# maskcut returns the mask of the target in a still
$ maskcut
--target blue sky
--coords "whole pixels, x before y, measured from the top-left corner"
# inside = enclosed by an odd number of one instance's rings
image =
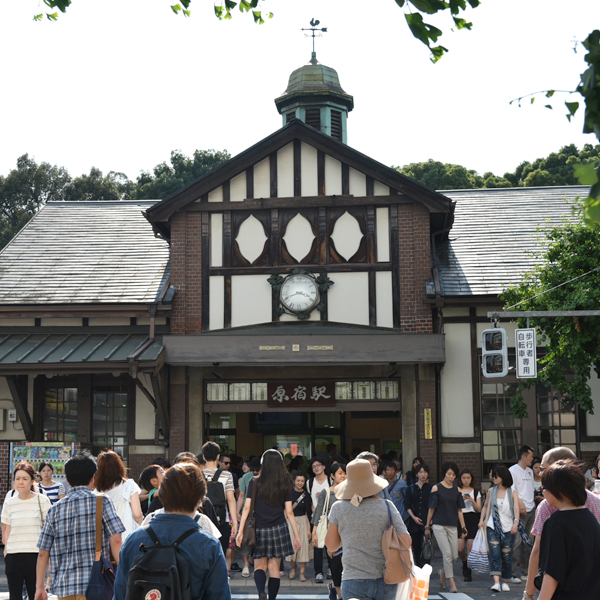
[[[0,175],[8,172],[22,153],[66,167],[73,176],[89,171],[90,166],[123,172],[131,178],[167,159],[174,148],[190,154],[196,149],[226,149],[234,155],[281,127],[281,119],[272,100],[285,90],[290,72],[310,59],[311,41],[300,31],[314,16],[330,31],[317,41],[318,61],[337,69],[343,89],[354,96],[355,107],[348,121],[349,145],[388,165],[402,165],[431,158],[501,175],[524,161],[544,156],[566,144],[598,143],[594,136],[581,134],[582,117],[567,123],[562,95],[555,95],[553,111],[543,108],[542,98],[519,109],[509,101],[523,94],[549,88],[573,90],[584,67],[584,49],[573,52],[573,40],[583,40],[600,21],[600,4],[595,0],[488,0],[468,14],[474,30],[452,32],[448,16],[434,20],[445,32],[440,42],[451,51],[436,65],[431,64],[426,47],[412,37],[394,0],[301,0],[264,0],[263,7],[276,15],[263,26],[254,25],[250,17],[236,12],[233,20],[220,22],[214,17],[212,1],[192,0],[192,18],[173,15],[168,0],[73,0],[73,6],[55,22],[33,22],[32,16],[46,8],[40,0],[3,2],[0,26],[0,53],[4,85],[1,97]]]

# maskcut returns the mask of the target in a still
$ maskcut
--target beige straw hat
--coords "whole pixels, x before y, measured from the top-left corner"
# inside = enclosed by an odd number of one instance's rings
[[[347,479],[341,483],[336,487],[335,494],[336,498],[343,500],[351,500],[355,494],[365,498],[375,495],[388,486],[388,482],[374,474],[369,461],[361,459],[356,459],[347,464]]]

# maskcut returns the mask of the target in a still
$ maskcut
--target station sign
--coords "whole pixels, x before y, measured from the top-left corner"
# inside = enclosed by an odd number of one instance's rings
[[[524,329],[516,329],[515,334],[516,372],[517,378],[533,378],[537,377],[536,335],[534,327]]]
[[[297,380],[299,381],[292,381],[268,382],[267,405],[271,407],[310,406],[335,406],[335,382],[329,381]]]

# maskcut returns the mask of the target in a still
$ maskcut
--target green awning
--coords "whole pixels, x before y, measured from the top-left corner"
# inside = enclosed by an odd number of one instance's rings
[[[0,334],[0,372],[8,372],[56,369],[87,371],[114,371],[117,367],[128,368],[132,361],[137,363],[140,368],[161,366],[164,349],[162,338],[158,337],[152,340],[144,333],[53,333],[48,334],[40,333],[26,333]]]

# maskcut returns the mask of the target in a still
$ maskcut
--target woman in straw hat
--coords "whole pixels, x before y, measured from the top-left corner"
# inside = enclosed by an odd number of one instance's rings
[[[385,561],[382,548],[382,538],[389,521],[388,513],[391,513],[392,523],[408,548],[412,542],[403,520],[393,503],[380,497],[380,492],[388,485],[387,481],[376,476],[367,460],[357,459],[347,464],[347,479],[336,487],[335,494],[339,501],[333,504],[329,517],[329,527],[326,538],[326,546],[330,552],[336,552],[342,545],[344,549],[342,557],[343,570],[342,581],[342,597],[363,600],[394,600],[397,584],[384,584],[383,573]]]

